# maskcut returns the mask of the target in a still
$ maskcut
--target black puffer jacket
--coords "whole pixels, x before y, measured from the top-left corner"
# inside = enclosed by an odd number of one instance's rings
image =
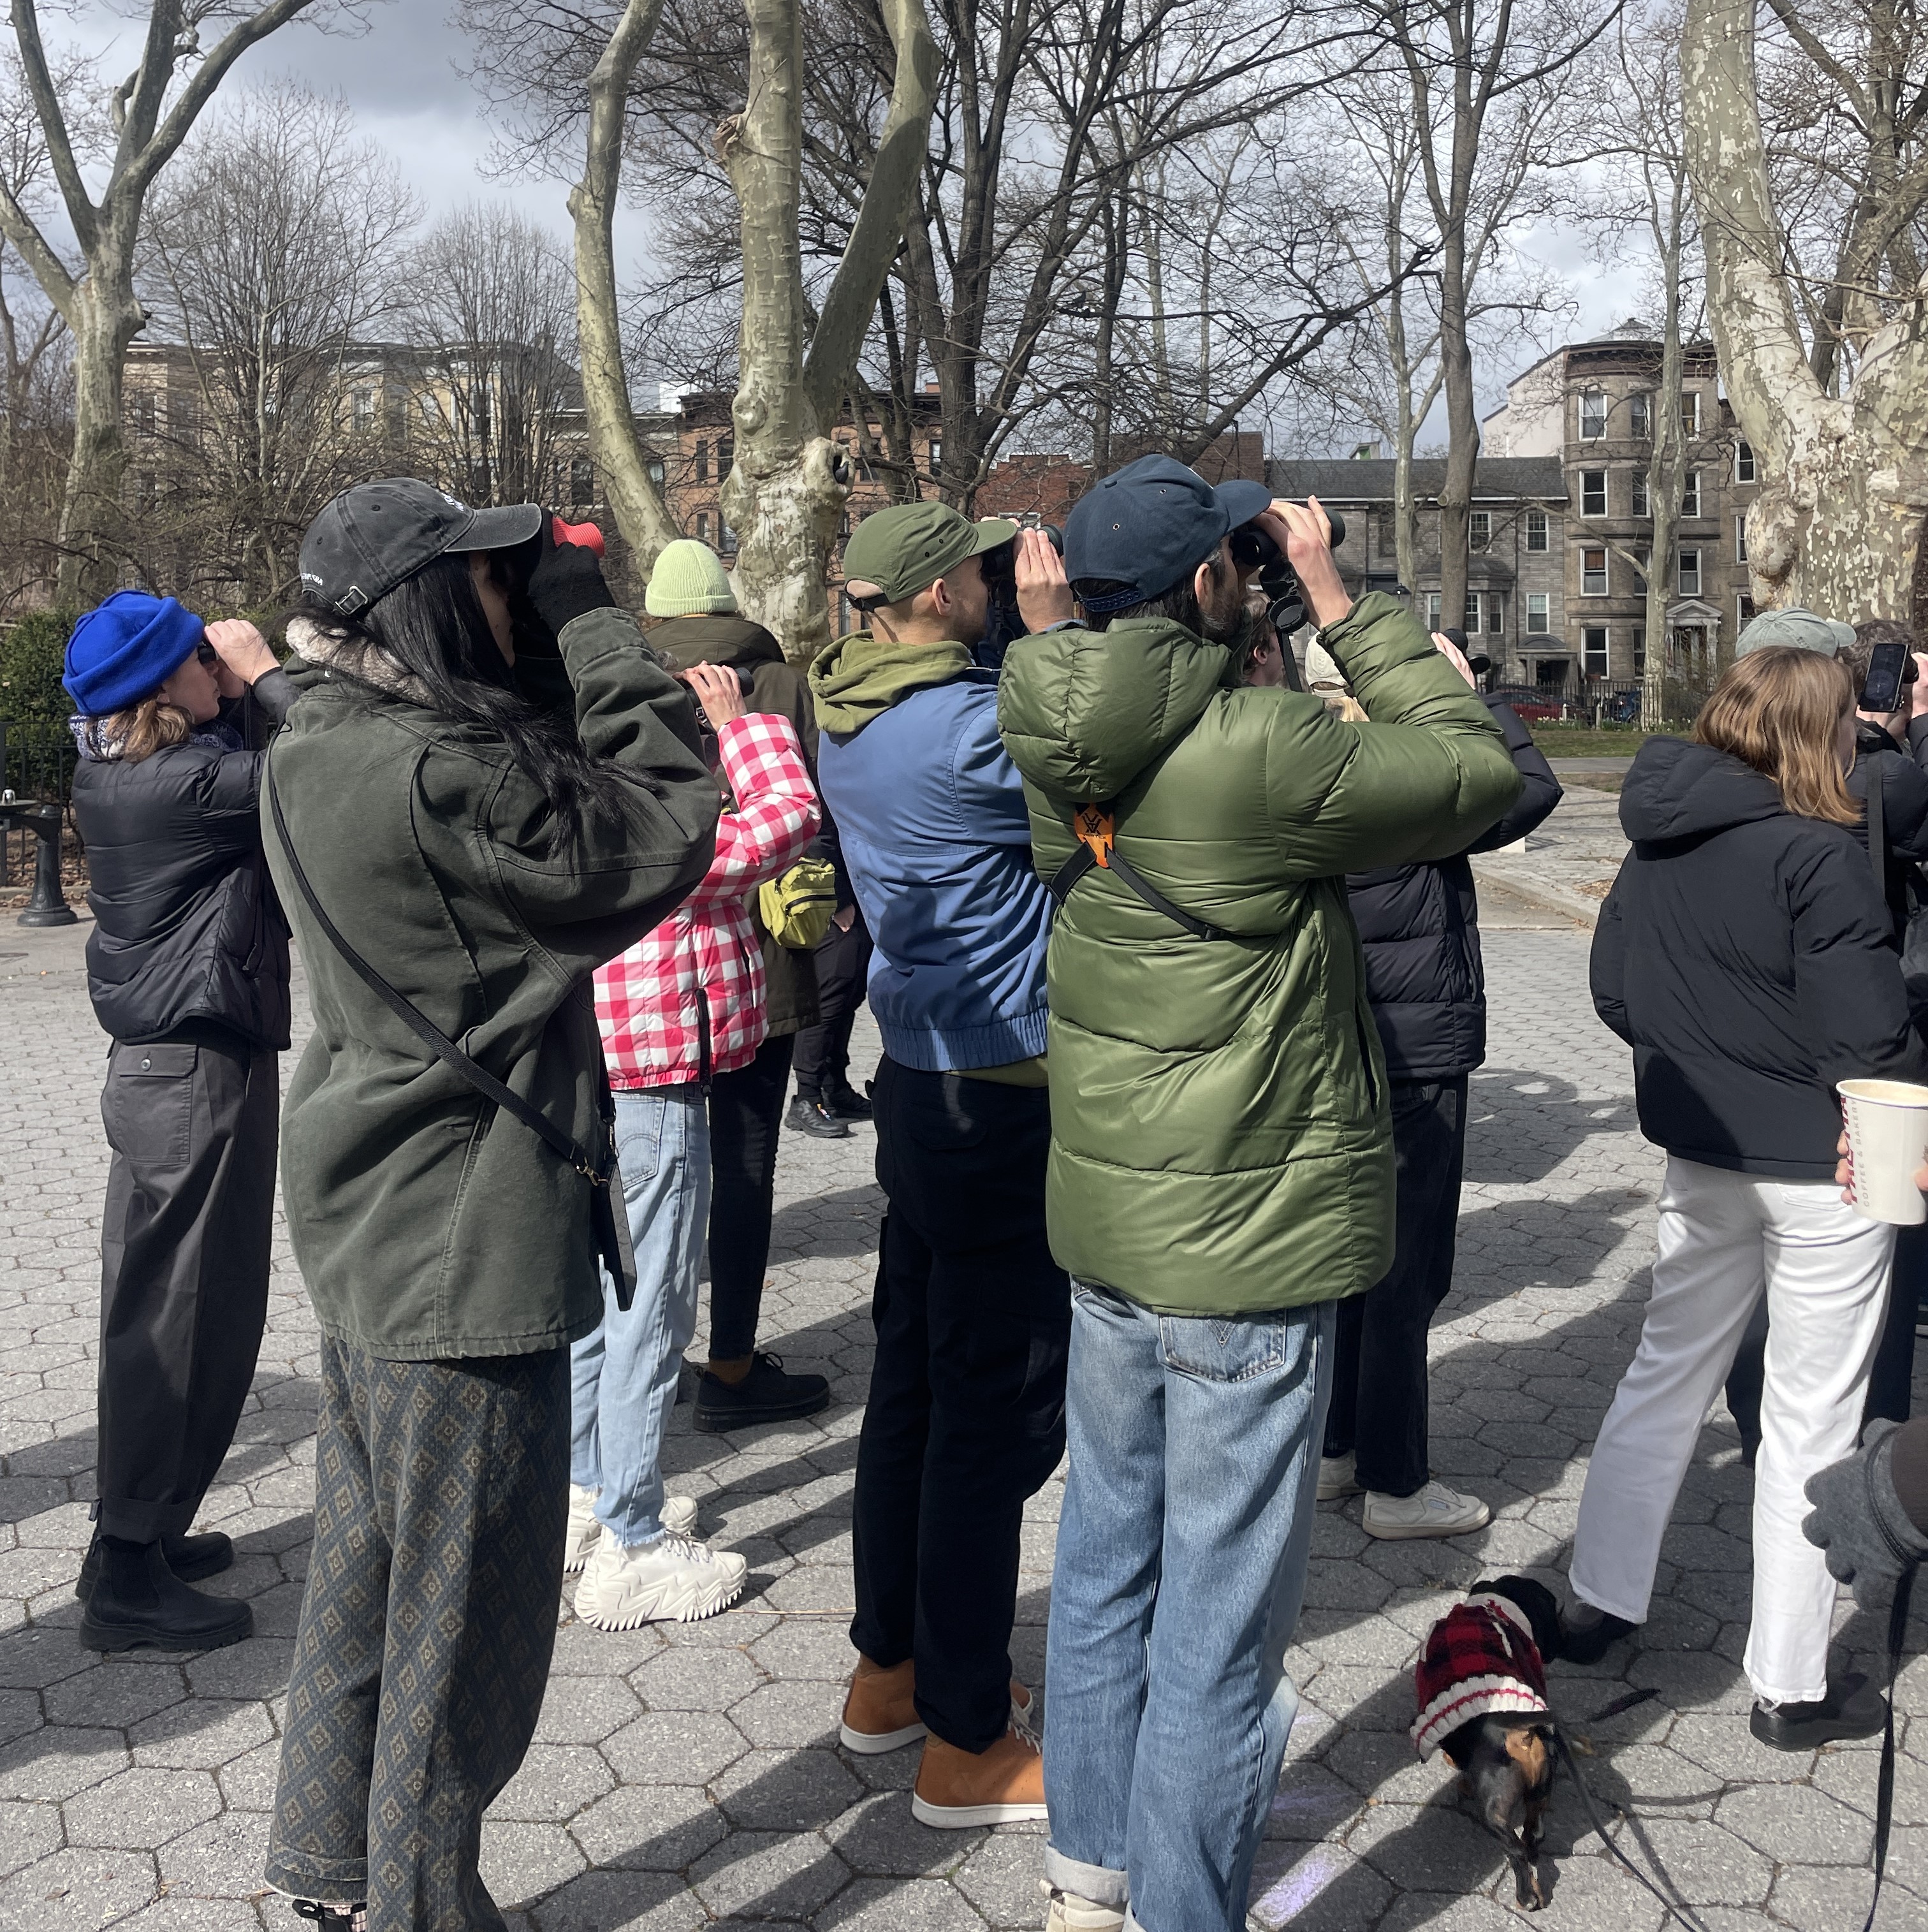
[[[1448,860],[1381,868],[1348,876],[1351,904],[1364,952],[1368,994],[1385,1054],[1388,1076],[1396,1081],[1429,1082],[1453,1078],[1481,1065],[1486,1058],[1486,1007],[1475,885],[1465,854]],[[1494,850],[1527,836],[1551,814],[1563,796],[1558,779],[1511,706],[1489,700],[1524,782],[1519,800],[1510,812],[1468,850]]]
[[[1621,820],[1633,847],[1603,909],[1591,956],[1592,994],[1601,1018],[1634,1048],[1638,1112],[1645,1136],[1675,1155],[1712,1166],[1792,1180],[1826,1181],[1834,1176],[1841,1120],[1834,1086],[1853,1076],[1922,1080],[1928,1059],[1910,1026],[1891,923],[1859,837],[1849,828],[1789,814],[1772,782],[1726,754],[1681,740],[1657,737],[1642,745],[1621,794]]]
[[[185,1027],[216,1023],[257,1046],[283,1050],[289,1045],[289,928],[263,861],[258,799],[262,754],[190,743],[165,748],[136,764],[83,759],[76,770],[72,803],[89,863],[89,902],[97,922],[87,946],[90,994],[99,1024],[115,1040],[134,1043],[164,1038]],[[277,669],[258,679],[250,695],[223,716],[256,745],[284,717],[295,695],[286,675]]]

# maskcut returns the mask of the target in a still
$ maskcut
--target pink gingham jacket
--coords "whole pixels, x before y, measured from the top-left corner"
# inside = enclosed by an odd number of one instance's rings
[[[753,1058],[766,1035],[765,982],[760,946],[748,913],[748,895],[793,864],[819,829],[820,810],[794,726],[782,716],[753,712],[722,726],[718,735],[721,772],[736,802],[718,820],[714,858],[703,880],[674,915],[595,974],[596,1007],[613,1088],[619,1090],[679,1084],[742,1067]]]

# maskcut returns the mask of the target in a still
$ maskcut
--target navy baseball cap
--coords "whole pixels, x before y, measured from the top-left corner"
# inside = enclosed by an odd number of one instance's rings
[[[353,616],[441,554],[511,548],[535,537],[542,528],[547,513],[535,503],[474,509],[419,478],[391,478],[354,485],[327,503],[307,531],[299,552],[298,568],[303,587],[345,616]]]
[[[1081,580],[1110,580],[1131,586],[1126,591],[1081,600],[1088,614],[1099,616],[1162,595],[1187,578],[1215,551],[1227,534],[1269,508],[1273,494],[1264,484],[1237,480],[1213,488],[1194,470],[1168,456],[1147,456],[1098,481],[1072,508],[1063,532],[1066,574],[1075,587]]]

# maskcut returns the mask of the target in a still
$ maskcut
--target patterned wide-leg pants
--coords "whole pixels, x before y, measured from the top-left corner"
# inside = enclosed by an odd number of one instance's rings
[[[516,1356],[434,1361],[389,1361],[324,1337],[313,1547],[295,1653],[266,1878],[284,1893],[339,1902],[367,1901],[368,1932],[496,1932],[505,1924],[477,1869],[482,1813],[521,1764],[541,1708],[553,1643],[565,1524],[570,1392],[567,1348]]]

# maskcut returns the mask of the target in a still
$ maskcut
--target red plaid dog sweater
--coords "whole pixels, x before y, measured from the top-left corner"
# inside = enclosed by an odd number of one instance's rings
[[[1414,1672],[1419,1715],[1411,1732],[1422,1760],[1431,1758],[1445,1738],[1462,1724],[1489,1712],[1546,1714],[1543,1664],[1525,1612],[1505,1597],[1486,1593],[1456,1606],[1434,1625],[1424,1644]]]

